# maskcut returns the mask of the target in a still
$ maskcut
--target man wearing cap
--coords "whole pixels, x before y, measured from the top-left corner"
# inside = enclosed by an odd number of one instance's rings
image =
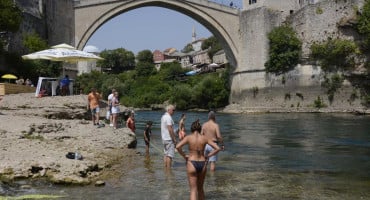
[[[220,131],[219,126],[216,122],[215,115],[214,111],[210,111],[208,115],[208,121],[203,124],[202,127],[202,134],[211,139],[216,143],[221,146],[221,149],[224,150],[224,145],[222,136]],[[215,171],[215,163],[217,160],[217,155],[215,155],[208,158],[209,159],[208,162],[210,162],[210,169],[211,171]],[[205,154],[206,156],[214,149],[209,145],[207,144],[205,148]]]

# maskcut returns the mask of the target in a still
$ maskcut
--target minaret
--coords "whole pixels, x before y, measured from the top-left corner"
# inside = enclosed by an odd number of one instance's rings
[[[192,36],[192,42],[195,42],[196,40],[196,35],[195,28],[193,25]]]

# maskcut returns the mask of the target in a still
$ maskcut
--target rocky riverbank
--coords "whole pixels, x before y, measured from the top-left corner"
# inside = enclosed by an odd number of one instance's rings
[[[0,180],[4,182],[18,179],[44,177],[54,183],[79,184],[87,184],[99,182],[109,170],[115,162],[121,161],[136,156],[136,151],[129,148],[136,145],[136,135],[126,128],[120,128],[115,130],[110,126],[100,127],[94,126],[89,119],[89,114],[86,109],[87,102],[86,95],[45,97],[41,98],[36,98],[33,93],[24,93],[4,96],[0,103]],[[83,156],[82,160],[67,159],[66,153],[78,151]],[[106,112],[102,111],[102,115]]]
[[[100,127],[92,125],[89,114],[86,109],[87,101],[87,95],[60,96],[36,98],[33,93],[5,95],[0,103],[0,181],[4,182],[24,178],[33,178],[44,177],[54,183],[81,184],[95,183],[114,173],[113,164],[137,157],[136,151],[129,148],[136,145],[136,136],[128,128],[120,128],[115,130],[108,126]],[[242,105],[238,104],[231,104],[219,112],[234,113],[286,112],[347,112],[357,114],[370,114],[369,109],[362,107],[345,107],[341,110],[328,107],[318,109],[311,106],[288,106],[293,103],[278,107],[278,103],[261,99],[255,102],[263,102],[252,106],[247,103]],[[83,160],[75,160],[66,158],[66,153],[78,151],[83,156]],[[101,116],[105,114],[105,105],[102,104]],[[300,105],[304,105],[304,101],[300,100]],[[126,110],[123,106],[120,110]],[[307,105],[312,102],[308,100]]]

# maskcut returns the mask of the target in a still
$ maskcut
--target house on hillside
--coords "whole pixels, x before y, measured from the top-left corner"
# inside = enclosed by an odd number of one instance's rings
[[[220,64],[228,63],[226,56],[226,55],[223,49],[219,51],[214,54],[212,59],[213,61],[213,63]]]
[[[193,64],[200,64],[209,63],[207,64],[211,63],[211,59],[209,58],[208,53],[209,49],[205,49],[207,50],[203,50],[195,52],[194,51],[193,58]]]
[[[190,43],[193,49],[193,51],[185,53],[177,51],[175,48],[170,48],[166,49],[162,52],[158,50],[153,51],[153,59],[157,70],[161,69],[160,68],[161,63],[167,62],[172,62],[176,61],[180,63],[183,68],[189,68],[195,64],[203,64],[207,63],[207,64],[211,63],[211,60],[208,55],[208,49],[206,50],[202,50],[201,47],[203,43],[203,42],[207,39],[203,38],[197,40],[196,37],[195,29],[193,27],[192,38],[192,42]]]

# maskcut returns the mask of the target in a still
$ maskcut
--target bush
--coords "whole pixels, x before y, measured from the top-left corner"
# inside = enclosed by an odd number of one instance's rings
[[[174,77],[184,72],[182,68],[178,68],[177,64],[172,63],[165,66],[159,73],[146,77],[137,76],[136,70],[129,71],[116,75],[97,72],[93,72],[89,74],[83,74],[76,79],[77,84],[79,84],[84,94],[90,93],[91,88],[96,88],[102,95],[105,100],[112,88],[115,88],[119,93],[121,103],[126,106],[141,108],[148,108],[155,104],[162,104],[167,101],[173,104],[177,105],[178,109],[200,108],[207,109],[211,109],[223,107],[227,105],[229,96],[228,81],[225,77],[225,72],[199,75],[190,77],[181,81],[176,80]]]
[[[322,68],[326,72],[332,72],[340,70],[340,71],[353,69],[355,65],[355,59],[359,52],[357,46],[354,42],[349,40],[336,39],[334,40],[329,40],[321,44],[315,43],[311,46],[311,58],[318,61]]]
[[[332,78],[329,78],[325,77],[325,83],[324,81],[323,86],[327,89],[328,99],[330,103],[332,103],[334,99],[334,95],[337,90],[342,86],[342,81],[343,83],[344,79],[341,75],[337,74],[335,74],[330,77]]]
[[[319,95],[316,100],[314,102],[314,107],[319,109],[327,106],[323,103],[323,100],[322,99]]]
[[[224,82],[225,80],[219,78],[217,74],[207,74],[203,76],[199,76],[201,77],[201,79],[194,87],[192,98],[192,100],[194,103],[198,108],[209,109],[219,108],[227,105],[228,102],[229,92],[225,87],[224,89]]]
[[[269,44],[270,48],[269,49],[269,59],[265,64],[265,68],[267,72],[278,74],[284,73],[289,71],[293,69],[299,62],[301,55],[301,50],[302,42],[298,38],[294,30],[290,26],[284,25],[286,26],[281,26],[274,29],[268,34]]]
[[[357,30],[358,28],[359,33],[364,35],[365,37],[365,45],[367,50],[370,49],[370,11],[370,1],[366,0],[364,5],[362,9],[362,12],[358,17]]]

